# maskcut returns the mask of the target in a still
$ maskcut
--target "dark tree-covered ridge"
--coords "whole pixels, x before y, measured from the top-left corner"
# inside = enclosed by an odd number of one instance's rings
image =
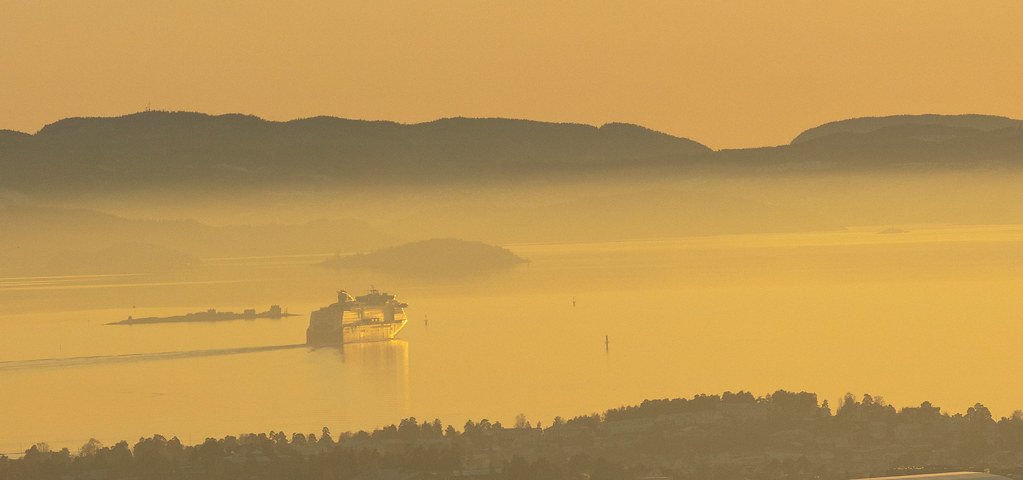
[[[183,445],[180,440],[159,435],[106,446],[92,439],[76,451],[53,451],[44,444],[36,444],[19,459],[0,458],[0,479],[100,478],[235,479],[289,478],[378,479],[404,478],[601,479],[665,477],[679,479],[847,479],[877,475],[963,470],[986,470],[1013,478],[1023,478],[1023,411],[997,420],[979,403],[961,413],[947,413],[927,401],[916,407],[897,409],[875,395],[846,396],[835,409],[812,393],[780,391],[760,397],[744,392],[656,400],[569,419],[555,418],[550,425],[534,424],[520,415],[512,428],[486,419],[466,422],[461,428],[412,418],[376,430],[333,434],[327,429],[307,434],[274,432],[211,438],[197,445]]]

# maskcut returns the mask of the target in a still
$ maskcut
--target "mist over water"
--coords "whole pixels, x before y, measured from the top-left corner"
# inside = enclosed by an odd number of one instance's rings
[[[472,2],[5,2],[0,5],[0,479],[232,479],[753,480],[1023,480],[1023,386],[1014,379],[1023,331],[1023,127],[1019,87],[1023,64],[995,46],[1018,45],[1023,2],[870,2]]]
[[[911,405],[926,400],[956,412],[980,400],[999,416],[1018,408],[1021,391],[1002,380],[1001,368],[1016,363],[1023,262],[1023,225],[912,225],[900,224],[899,233],[882,233],[890,224],[809,232],[726,234],[643,239],[509,243],[505,246],[531,263],[466,277],[426,278],[359,270],[333,270],[310,264],[332,255],[317,253],[206,259],[196,268],[170,273],[125,272],[121,275],[0,278],[0,387],[6,419],[0,426],[0,452],[18,452],[37,440],[74,448],[93,436],[107,443],[158,433],[196,443],[209,436],[268,430],[303,431],[368,429],[409,416],[459,425],[472,417],[510,422],[519,412],[548,424],[553,417],[590,413],[647,399],[742,389],[764,394],[779,389],[814,391],[833,402],[846,392],[882,394],[893,405]],[[346,346],[345,351],[282,347],[303,342],[309,312],[332,301],[337,287],[361,293],[372,284],[408,303],[409,324],[398,341]],[[225,311],[261,310],[276,302],[301,315],[284,319],[125,326],[103,325],[127,317],[171,315],[214,308]]]

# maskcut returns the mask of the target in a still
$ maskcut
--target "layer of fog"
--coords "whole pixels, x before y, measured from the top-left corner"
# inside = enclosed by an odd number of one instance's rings
[[[9,199],[0,204],[1,239],[0,272],[5,275],[123,273],[131,267],[149,273],[195,264],[195,259],[238,256],[355,253],[431,238],[458,238],[500,245],[543,242],[578,242],[754,233],[826,231],[866,225],[907,229],[916,224],[1023,224],[1022,174],[1001,172],[971,173],[857,175],[847,174],[812,175],[776,174],[751,177],[648,175],[617,178],[556,179],[518,184],[428,187],[394,186],[385,182],[303,190],[139,192],[130,196],[95,196],[70,203],[35,204]],[[129,261],[117,261],[121,252]]]

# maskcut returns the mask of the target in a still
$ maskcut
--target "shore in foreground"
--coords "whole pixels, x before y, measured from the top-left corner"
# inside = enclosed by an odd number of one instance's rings
[[[558,417],[549,425],[533,424],[521,415],[511,427],[487,420],[467,421],[462,428],[412,418],[369,432],[347,432],[335,437],[326,428],[315,434],[268,432],[208,439],[199,445],[184,446],[179,439],[156,436],[140,439],[131,447],[126,440],[108,447],[93,439],[74,454],[67,449],[52,451],[44,444],[36,444],[15,460],[0,456],[0,479],[66,478],[351,478],[384,479],[398,478],[615,479],[628,478],[719,479],[845,479],[881,475],[963,470],[990,471],[1011,478],[1023,478],[1023,410],[998,420],[980,403],[961,413],[950,414],[927,402],[916,407],[896,408],[871,395],[847,396],[834,412],[813,393],[780,391],[759,398],[747,392],[645,401],[641,404],[565,420]]]

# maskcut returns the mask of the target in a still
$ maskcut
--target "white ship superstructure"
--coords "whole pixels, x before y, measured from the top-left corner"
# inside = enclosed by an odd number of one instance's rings
[[[340,346],[346,343],[354,343],[389,340],[394,338],[408,321],[404,309],[408,305],[397,301],[393,295],[372,289],[365,295],[354,297],[343,290],[338,292],[338,302],[311,313],[309,327],[307,331],[307,344],[311,346]]]

